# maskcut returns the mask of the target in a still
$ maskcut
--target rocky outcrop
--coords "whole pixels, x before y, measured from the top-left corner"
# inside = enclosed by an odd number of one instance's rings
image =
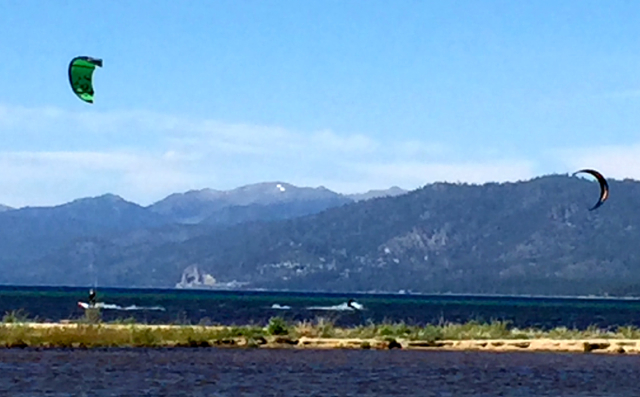
[[[176,284],[176,288],[210,288],[214,287],[216,283],[216,279],[211,275],[199,270],[198,265],[191,265],[184,269],[180,282]]]

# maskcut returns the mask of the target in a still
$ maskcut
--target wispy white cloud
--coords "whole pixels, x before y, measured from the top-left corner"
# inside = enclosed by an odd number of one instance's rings
[[[355,193],[374,188],[382,189],[395,185],[408,189],[416,189],[429,183],[446,181],[451,182],[462,182],[478,184],[489,182],[498,182],[524,180],[535,176],[535,164],[529,161],[504,159],[493,161],[452,163],[436,162],[400,161],[387,163],[369,162],[354,164],[349,167],[352,172],[350,180],[324,181],[328,188],[334,187],[346,193]]]
[[[367,164],[359,166],[361,172],[371,175],[372,177],[379,176],[386,179],[395,178],[415,183],[420,181],[424,184],[441,181],[458,181],[470,183],[500,182],[526,179],[534,176],[534,164],[528,161],[516,160],[500,160],[498,161],[482,163],[478,162],[469,162],[453,164],[439,163],[425,163],[413,162],[389,164]]]
[[[0,197],[14,206],[35,205],[51,205],[60,204],[82,196],[95,196],[110,192],[138,202],[154,201],[157,196],[176,189],[187,189],[199,185],[202,181],[197,180],[197,175],[182,169],[180,162],[174,155],[118,152],[90,152],[86,151],[68,152],[35,152],[0,152],[0,184],[4,187]]]
[[[228,123],[141,111],[103,112],[90,111],[75,112],[54,108],[21,108],[0,105],[0,138],[10,140],[29,130],[39,138],[8,145],[0,153],[0,182],[5,188],[0,193],[0,203],[16,206],[58,204],[75,198],[111,192],[141,204],[149,204],[173,192],[208,187],[228,189],[245,184],[269,180],[280,180],[304,186],[323,185],[338,192],[353,193],[396,185],[410,189],[435,181],[457,181],[474,183],[523,179],[534,176],[535,164],[527,160],[506,158],[496,155],[477,158],[437,142],[395,139],[375,139],[362,134],[345,135],[329,130],[308,132],[294,131],[279,127]],[[58,140],[53,150],[50,140]]]
[[[555,157],[569,169],[573,171],[583,168],[593,168],[598,170],[608,177],[619,179],[631,178],[634,179],[640,179],[640,143],[628,145],[614,145],[595,147],[588,147],[556,150],[551,153]]]

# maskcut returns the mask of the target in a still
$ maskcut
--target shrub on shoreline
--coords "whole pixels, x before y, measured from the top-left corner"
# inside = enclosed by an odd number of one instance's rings
[[[24,323],[29,321],[29,318],[27,313],[22,309],[17,309],[19,310],[14,310],[10,312],[6,312],[2,319],[3,324],[4,323]]]
[[[289,327],[287,323],[283,318],[279,317],[272,317],[269,321],[267,328],[268,333],[271,335],[289,335]]]

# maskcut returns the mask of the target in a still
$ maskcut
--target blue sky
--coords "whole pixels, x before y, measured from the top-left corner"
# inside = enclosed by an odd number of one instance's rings
[[[640,177],[640,1],[389,1],[361,0],[339,1],[191,1],[137,0],[133,2],[2,0],[0,31],[0,203],[14,206],[59,204],[80,197],[114,193],[145,206],[174,192],[203,188],[226,189],[263,181],[282,181],[301,186],[325,186],[338,192],[351,193],[397,185],[410,190],[435,181],[514,181],[591,166],[616,179]],[[72,95],[67,78],[67,63],[77,54],[103,58],[105,66],[94,73],[95,103],[89,106]]]

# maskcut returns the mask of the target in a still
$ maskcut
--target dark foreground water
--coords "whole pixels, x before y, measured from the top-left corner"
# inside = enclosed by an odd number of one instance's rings
[[[132,318],[139,322],[156,323],[227,324],[265,324],[272,316],[281,316],[290,321],[313,320],[320,316],[333,321],[339,326],[352,326],[372,321],[378,323],[386,320],[420,325],[445,321],[455,322],[507,320],[517,327],[535,327],[546,329],[561,326],[583,329],[593,324],[601,328],[614,328],[621,325],[640,325],[640,300],[512,297],[433,295],[347,294],[235,291],[231,292],[196,290],[124,289],[106,288],[98,290],[98,300],[110,307],[102,311],[104,321]],[[78,301],[87,302],[87,289],[59,287],[20,287],[0,286],[0,316],[13,310],[24,309],[29,316],[48,321],[58,321],[82,317],[85,311],[77,306]],[[363,310],[357,312],[348,308],[346,303],[351,297],[364,306]]]
[[[340,351],[211,349],[192,349],[71,350],[0,350],[0,395],[13,396],[284,396],[474,396],[550,396],[555,397],[640,396],[640,357],[572,354],[388,351]]]

